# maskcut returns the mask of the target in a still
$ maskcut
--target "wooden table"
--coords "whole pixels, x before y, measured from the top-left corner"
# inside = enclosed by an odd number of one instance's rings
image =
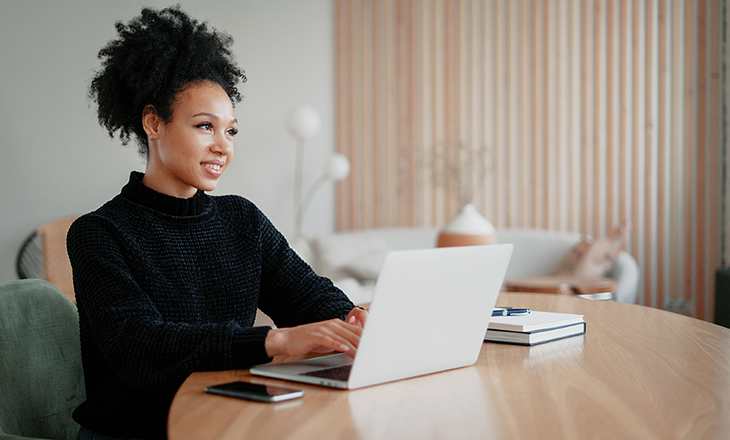
[[[532,347],[485,343],[475,366],[352,391],[342,391],[296,384],[307,392],[303,399],[273,405],[204,394],[205,386],[237,380],[276,384],[287,382],[251,377],[247,370],[194,373],[181,386],[171,406],[168,423],[170,440],[195,439],[500,439],[711,439],[730,438],[730,330],[704,321],[648,307],[549,294],[502,293],[497,304],[586,315],[587,334]]]

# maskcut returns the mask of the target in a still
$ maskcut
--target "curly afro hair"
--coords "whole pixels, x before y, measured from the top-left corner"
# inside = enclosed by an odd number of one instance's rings
[[[157,10],[146,8],[127,24],[118,21],[115,25],[119,38],[111,41],[99,52],[98,57],[102,62],[102,68],[91,81],[89,96],[98,104],[98,120],[112,138],[118,130],[122,143],[127,146],[133,134],[138,142],[140,155],[147,157],[149,150],[147,139],[142,123],[143,109],[150,104],[165,122],[171,121],[174,102],[178,93],[192,83],[211,81],[221,86],[229,96],[233,105],[242,99],[236,84],[247,81],[244,72],[236,65],[234,56],[230,48],[233,42],[231,37],[191,18],[178,6]]]

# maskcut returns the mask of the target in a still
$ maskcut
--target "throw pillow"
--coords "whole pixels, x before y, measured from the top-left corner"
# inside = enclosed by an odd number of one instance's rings
[[[613,269],[617,256],[622,250],[631,227],[630,223],[624,222],[611,230],[607,236],[593,239],[586,237],[564,257],[551,275],[568,275],[580,277],[592,277],[609,276]]]

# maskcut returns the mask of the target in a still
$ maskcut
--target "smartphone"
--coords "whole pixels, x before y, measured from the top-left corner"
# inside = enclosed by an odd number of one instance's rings
[[[304,395],[304,391],[296,389],[277,386],[272,386],[242,382],[233,382],[204,388],[208,393],[240,398],[250,400],[265,402],[278,402],[298,398]]]

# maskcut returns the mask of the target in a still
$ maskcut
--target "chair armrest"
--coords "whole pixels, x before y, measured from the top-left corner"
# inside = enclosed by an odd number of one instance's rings
[[[617,287],[615,301],[624,303],[635,303],[637,298],[640,285],[640,273],[638,265],[633,256],[625,251],[619,253],[615,262],[612,278],[616,281]]]
[[[48,439],[43,439],[32,437],[25,437],[6,434],[0,433],[0,440],[46,440]]]

